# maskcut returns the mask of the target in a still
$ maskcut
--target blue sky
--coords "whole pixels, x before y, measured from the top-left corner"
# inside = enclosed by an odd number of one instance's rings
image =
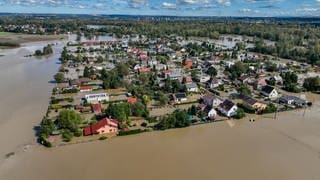
[[[140,15],[166,15],[189,16],[320,16],[320,0],[239,0],[0,0],[0,12],[29,13],[61,13],[84,14],[117,14]]]

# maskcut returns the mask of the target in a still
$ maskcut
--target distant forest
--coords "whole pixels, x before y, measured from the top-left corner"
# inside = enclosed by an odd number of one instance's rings
[[[23,32],[22,25],[32,24],[33,26],[44,28],[46,32],[38,32],[42,34],[63,33],[70,32],[79,34],[83,32],[85,36],[91,36],[108,34],[112,34],[118,37],[126,35],[144,35],[149,38],[165,38],[174,35],[186,38],[193,37],[206,37],[214,39],[218,39],[221,34],[231,34],[249,36],[254,38],[255,47],[251,51],[262,53],[309,63],[315,65],[320,65],[320,28],[318,23],[318,19],[291,18],[197,18],[141,17],[119,16],[121,17],[98,16],[78,16],[74,15],[52,16],[10,16],[2,15],[0,18],[0,31],[19,32]],[[263,40],[275,41],[275,45],[267,45]],[[100,25],[103,27],[97,28],[90,28],[86,25]],[[16,25],[20,27],[12,29],[5,28],[11,25]]]

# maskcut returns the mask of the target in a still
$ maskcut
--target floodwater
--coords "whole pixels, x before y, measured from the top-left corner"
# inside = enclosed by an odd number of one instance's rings
[[[249,122],[248,120],[236,121],[232,123],[222,122],[196,126],[187,128],[147,133],[87,143],[47,149],[36,144],[33,127],[38,124],[46,110],[52,86],[49,82],[60,65],[56,64],[58,55],[40,60],[32,58],[21,58],[24,53],[44,44],[32,43],[30,47],[13,50],[6,50],[6,56],[0,58],[0,77],[1,81],[0,94],[0,157],[0,180],[35,180],[106,179],[112,179],[123,180],[127,179],[178,180],[198,179],[249,180],[303,180],[320,180],[320,106],[318,102],[303,115],[303,110],[278,114],[278,119],[272,119],[273,114],[255,122]],[[5,159],[5,153],[16,152],[13,156]],[[319,100],[319,96],[314,97]]]
[[[33,128],[39,123],[46,111],[53,84],[48,82],[53,79],[53,76],[57,71],[59,67],[58,60],[60,54],[63,46],[60,41],[57,45],[53,46],[54,54],[48,57],[39,58],[33,57],[23,57],[26,55],[33,54],[35,50],[44,48],[43,47],[50,42],[25,43],[21,48],[0,50],[0,54],[5,55],[0,58],[0,116],[0,162],[7,153],[19,151],[27,145],[35,144],[35,132]]]

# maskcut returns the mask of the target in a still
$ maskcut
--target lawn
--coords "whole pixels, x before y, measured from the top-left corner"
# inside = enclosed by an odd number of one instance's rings
[[[14,33],[6,32],[1,32],[0,30],[0,36],[10,35]]]

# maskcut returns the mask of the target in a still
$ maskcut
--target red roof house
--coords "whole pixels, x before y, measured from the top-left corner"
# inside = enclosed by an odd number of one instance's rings
[[[139,73],[143,73],[150,72],[150,69],[148,68],[140,68],[139,71]]]
[[[91,92],[93,89],[93,87],[91,86],[81,86],[80,88],[80,92]]]
[[[183,60],[183,65],[187,68],[191,68],[193,64],[193,61],[190,59],[187,59]]]
[[[102,134],[117,133],[118,131],[118,126],[119,122],[117,120],[109,118],[105,118],[90,126],[83,129],[83,132],[84,136],[87,136],[95,134]]]

